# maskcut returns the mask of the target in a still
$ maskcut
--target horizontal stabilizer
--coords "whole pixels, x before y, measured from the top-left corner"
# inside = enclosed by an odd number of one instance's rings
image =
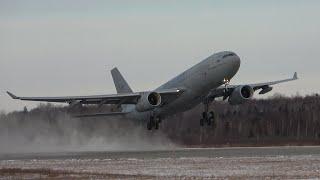
[[[108,113],[103,113],[87,114],[83,114],[75,115],[72,117],[78,118],[91,117],[95,117],[110,116],[122,116],[128,113],[126,112],[112,112]]]
[[[297,71],[296,73],[295,71],[293,78],[294,80],[298,79]]]
[[[20,98],[11,93],[7,91],[7,93],[11,98],[15,99],[19,99]]]

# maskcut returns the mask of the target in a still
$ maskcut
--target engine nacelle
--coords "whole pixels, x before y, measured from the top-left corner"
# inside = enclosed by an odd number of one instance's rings
[[[141,94],[141,97],[136,105],[136,110],[139,112],[143,112],[151,110],[161,105],[161,95],[159,93],[155,92],[145,92]]]
[[[249,100],[253,96],[254,92],[253,88],[250,86],[246,85],[244,86],[240,86],[235,89],[234,90],[230,96],[228,100],[228,102],[232,105],[236,105],[244,103]]]

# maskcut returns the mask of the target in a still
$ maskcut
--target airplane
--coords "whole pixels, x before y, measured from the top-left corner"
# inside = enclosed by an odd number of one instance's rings
[[[213,111],[209,111],[209,106],[215,99],[220,97],[224,100],[228,99],[229,105],[239,105],[244,103],[252,98],[255,91],[260,90],[258,94],[265,94],[271,91],[273,85],[299,79],[296,72],[292,78],[281,80],[255,84],[229,85],[230,80],[236,75],[240,67],[240,58],[236,53],[229,51],[223,51],[210,56],[194,66],[152,91],[134,92],[132,90],[117,68],[111,70],[112,77],[116,88],[117,94],[103,95],[81,96],[49,97],[20,97],[8,92],[7,93],[12,98],[27,101],[36,101],[60,103],[69,103],[70,106],[94,104],[100,107],[105,104],[111,104],[121,108],[120,112],[113,112],[75,115],[79,118],[87,117],[108,116],[121,116],[136,120],[143,120],[147,123],[147,130],[158,129],[162,120],[177,113],[186,111],[202,103],[205,107],[200,119],[200,126],[210,126],[214,123],[215,115]]]

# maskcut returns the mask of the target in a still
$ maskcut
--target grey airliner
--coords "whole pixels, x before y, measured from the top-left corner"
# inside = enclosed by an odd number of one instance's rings
[[[240,59],[238,55],[233,52],[227,51],[214,54],[152,91],[134,92],[132,90],[117,68],[112,69],[111,74],[118,94],[104,95],[80,96],[52,97],[20,97],[8,92],[7,93],[14,99],[30,101],[37,101],[61,103],[69,103],[71,106],[93,104],[100,106],[107,104],[113,104],[121,107],[119,112],[111,112],[91,114],[80,114],[75,117],[115,116],[123,116],[127,118],[138,120],[142,120],[146,122],[148,130],[158,129],[161,121],[167,117],[177,113],[186,111],[196,106],[202,102],[204,106],[204,112],[199,116],[200,122],[200,126],[208,125],[209,126],[213,124],[215,119],[215,115],[213,111],[209,112],[208,107],[216,98],[221,97],[232,105],[238,105],[244,103],[253,97],[254,92],[259,90],[259,94],[264,94],[271,91],[273,85],[298,79],[296,72],[292,78],[282,80],[255,84],[233,85],[229,85],[230,80],[233,78],[240,68]]]

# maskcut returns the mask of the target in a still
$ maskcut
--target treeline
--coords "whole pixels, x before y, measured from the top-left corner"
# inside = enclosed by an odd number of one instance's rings
[[[162,122],[159,134],[178,144],[188,146],[227,146],[294,145],[318,145],[320,137],[320,97],[316,94],[311,96],[299,97],[284,97],[279,95],[266,99],[255,99],[241,105],[235,106],[231,106],[225,102],[214,102],[209,108],[216,113],[215,123],[209,127],[200,127],[200,117],[204,107],[200,105],[187,112],[176,115],[167,119]],[[58,135],[64,138],[69,135],[67,132],[75,128],[79,131],[88,134],[96,134],[96,132],[106,133],[103,129],[123,129],[117,133],[127,133],[126,129],[131,129],[137,127],[144,133],[155,134],[146,130],[146,124],[139,122],[135,123],[128,120],[124,120],[114,119],[108,122],[103,117],[88,119],[76,119],[70,118],[69,114],[97,111],[97,107],[87,107],[76,110],[72,108],[61,106],[56,106],[49,104],[42,104],[35,108],[29,111],[25,109],[21,111],[0,114],[0,136],[6,133],[9,138],[11,131],[22,131],[21,136],[28,136],[34,126],[34,131],[42,132],[40,133],[31,133],[32,137],[48,132]],[[98,109],[99,112],[110,111],[116,111],[113,107],[107,106]],[[68,131],[65,130],[65,121],[78,122],[73,125],[68,125]],[[28,127],[28,132],[23,133],[25,127]]]
[[[320,98],[317,94],[304,97],[284,97],[280,95],[276,95],[268,99],[252,100],[244,104],[236,106],[231,106],[226,103],[220,102],[213,103],[210,109],[216,111],[216,119],[215,124],[211,127],[207,127],[199,128],[200,113],[202,112],[202,106],[199,106],[190,111],[177,116],[174,118],[166,121],[164,131],[173,139],[187,145],[228,145],[232,146],[251,145],[313,145],[320,144]]]

